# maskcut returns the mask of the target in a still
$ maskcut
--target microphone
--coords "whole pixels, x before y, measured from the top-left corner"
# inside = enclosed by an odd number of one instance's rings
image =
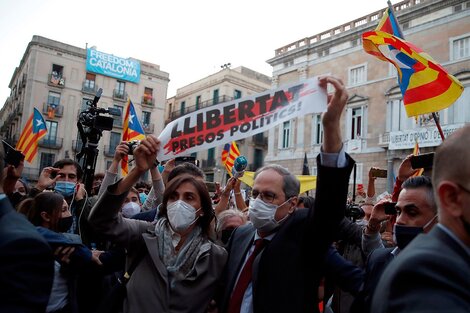
[[[99,88],[97,91],[95,96],[91,105],[92,107],[96,107],[97,104],[102,94],[102,88]]]
[[[234,160],[234,164],[232,168],[232,173],[233,177],[238,178],[242,177],[247,167],[247,160],[245,156],[239,156]]]

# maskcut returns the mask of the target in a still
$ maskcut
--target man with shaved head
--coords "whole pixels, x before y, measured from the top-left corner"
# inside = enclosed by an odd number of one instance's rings
[[[437,150],[434,158],[433,171],[433,187],[436,200],[437,198],[439,223],[427,234],[420,235],[414,239],[386,269],[374,294],[371,312],[385,312],[389,313],[404,312],[468,312],[470,305],[470,132],[470,126],[466,126],[453,134],[445,140]]]

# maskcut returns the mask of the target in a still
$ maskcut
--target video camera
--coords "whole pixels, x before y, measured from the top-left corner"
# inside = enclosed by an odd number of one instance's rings
[[[121,111],[116,108],[109,108],[107,109],[96,107],[102,93],[102,88],[99,88],[93,100],[87,101],[88,108],[80,113],[77,122],[77,126],[82,144],[81,150],[76,157],[77,161],[80,161],[82,157],[84,157],[82,167],[84,170],[83,180],[85,183],[85,188],[90,194],[91,192],[98,151],[97,147],[103,130],[112,130],[113,126],[114,118],[109,116],[105,116],[101,114],[107,114],[115,116],[121,116]]]
[[[363,209],[357,204],[353,202],[349,203],[348,203],[345,210],[345,216],[353,221],[361,219],[365,216],[365,213]]]
[[[81,112],[79,116],[79,122],[83,126],[88,127],[92,129],[105,130],[112,130],[113,126],[114,118],[108,116],[104,116],[100,114],[109,114],[115,116],[121,116],[121,111],[116,108],[110,108],[106,109],[97,107],[97,103],[101,96],[102,92],[102,88],[99,88],[93,100],[87,101],[87,105],[90,107],[86,110]]]

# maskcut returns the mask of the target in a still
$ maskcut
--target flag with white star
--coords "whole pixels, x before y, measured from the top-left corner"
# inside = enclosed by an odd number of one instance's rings
[[[145,138],[145,133],[140,123],[135,110],[133,103],[128,99],[126,107],[124,120],[123,125],[123,132],[122,141],[128,142],[134,140],[141,140]],[[121,164],[122,172],[123,176],[127,175],[128,171],[128,157],[126,156],[122,159]]]
[[[46,124],[40,112],[35,108],[32,114],[28,120],[21,134],[18,142],[15,149],[21,151],[25,156],[25,160],[31,164],[37,154],[39,140],[46,135],[47,131]]]

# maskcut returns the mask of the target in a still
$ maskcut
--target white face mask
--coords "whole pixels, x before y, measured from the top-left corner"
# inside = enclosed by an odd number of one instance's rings
[[[167,214],[170,225],[173,230],[178,233],[181,233],[187,230],[200,216],[196,217],[196,213],[201,209],[196,209],[192,206],[182,200],[178,200],[167,205]]]
[[[280,205],[278,206],[274,204],[267,203],[260,199],[259,197],[254,200],[250,200],[249,209],[249,216],[250,220],[255,228],[259,231],[264,232],[271,232],[282,224],[287,218],[291,214],[288,214],[280,220],[278,221],[275,220],[275,214],[278,208],[280,207],[290,200],[290,198]]]
[[[141,209],[141,208],[138,203],[132,201],[125,204],[122,209],[122,213],[124,217],[129,218],[138,213],[140,213]]]

